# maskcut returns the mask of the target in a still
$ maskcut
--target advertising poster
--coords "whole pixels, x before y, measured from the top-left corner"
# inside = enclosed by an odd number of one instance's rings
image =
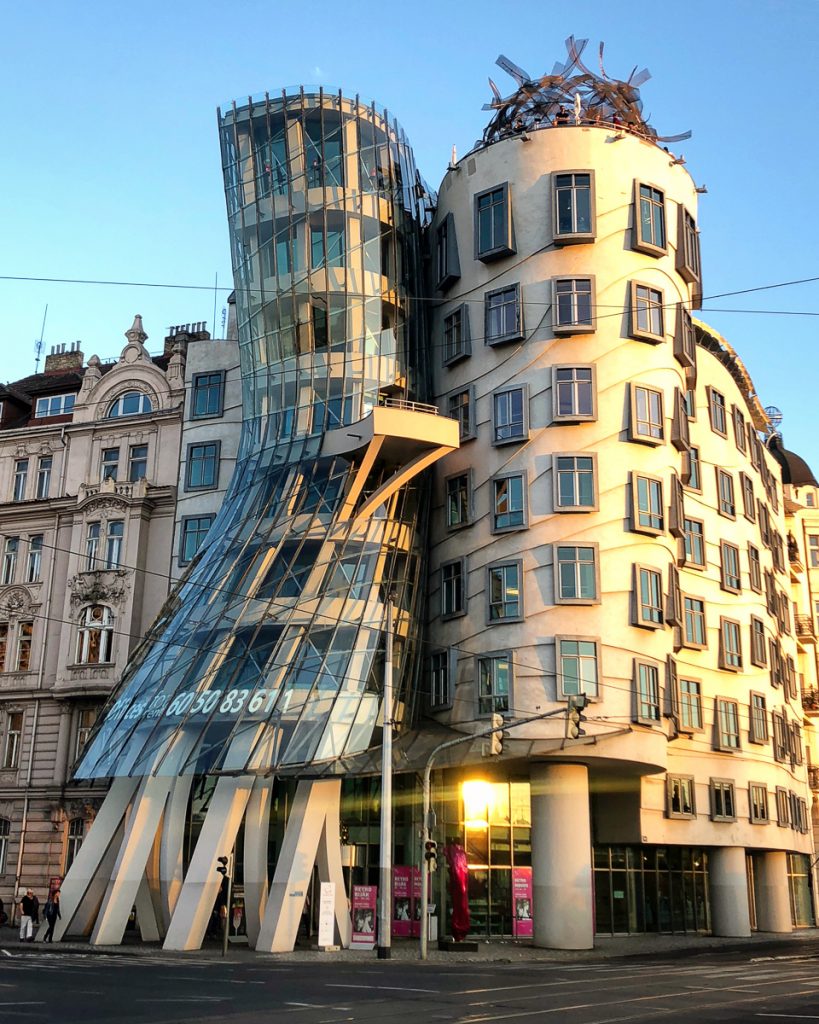
[[[420,869],[412,867],[412,894],[411,935],[416,938],[420,936],[421,895],[422,893],[422,878]]]
[[[413,869],[405,866],[395,866],[393,870],[393,913],[392,936],[397,937],[410,937],[412,933],[413,914],[412,883],[412,877]]]
[[[351,946],[362,949],[372,950],[375,946],[377,913],[377,886],[365,885],[352,885],[351,905],[352,927]]]
[[[514,915],[513,920],[514,938],[531,938],[533,933],[532,878],[532,867],[513,868],[512,877],[512,894]]]

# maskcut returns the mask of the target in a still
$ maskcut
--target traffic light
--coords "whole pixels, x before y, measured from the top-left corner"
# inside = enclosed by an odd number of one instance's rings
[[[567,716],[567,737],[573,739],[578,738],[586,734],[581,724],[586,721],[586,717],[583,713],[587,705],[588,699],[584,693],[576,696],[572,696],[568,698]]]
[[[217,866],[216,870],[225,878],[227,877],[228,873],[229,856],[221,856],[217,858]]]
[[[491,725],[493,730],[490,736],[490,753],[493,755],[501,755],[503,747],[503,734],[502,730],[504,721],[502,714],[495,712],[492,716],[492,720]]]
[[[425,843],[425,851],[424,855],[427,863],[428,872],[434,872],[437,868],[437,842],[429,838]]]

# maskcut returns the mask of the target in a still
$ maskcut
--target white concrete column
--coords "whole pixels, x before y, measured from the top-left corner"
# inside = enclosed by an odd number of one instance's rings
[[[787,870],[787,854],[783,851],[774,851],[762,854],[756,860],[757,868],[755,880],[755,887],[757,899],[757,924],[759,931],[789,933],[793,930],[792,926],[790,900]]]
[[[268,896],[268,851],[270,814],[272,799],[273,778],[260,778],[255,780],[245,816],[244,851],[245,918],[249,945],[254,949],[258,939],[261,922]]]
[[[534,946],[563,949],[593,949],[593,903],[588,768],[582,765],[558,764],[537,764],[530,767],[531,792]]]
[[[712,932],[715,936],[728,937],[746,937],[751,935],[745,850],[741,847],[719,847],[711,850],[709,857],[710,892],[711,902]]]

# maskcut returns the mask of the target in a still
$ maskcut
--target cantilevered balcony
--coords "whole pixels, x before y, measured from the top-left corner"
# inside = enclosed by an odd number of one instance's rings
[[[797,640],[802,644],[816,644],[817,640],[816,635],[816,630],[812,616],[807,614],[795,614],[795,628]]]

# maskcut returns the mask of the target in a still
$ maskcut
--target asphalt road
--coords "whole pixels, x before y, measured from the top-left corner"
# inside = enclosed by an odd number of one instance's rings
[[[406,1024],[509,1022],[516,1024],[605,1024],[628,1022],[787,1024],[794,1021],[819,1021],[819,945],[793,953],[765,954],[759,950],[730,954],[712,950],[666,958],[634,957],[579,963],[480,964],[448,965],[367,959],[355,964],[316,958],[314,962],[287,963],[253,955],[227,962],[211,954],[112,955],[19,949],[0,951],[0,1023],[5,1024],[179,1024],[221,1022],[228,1024],[338,1024],[349,1021]]]

